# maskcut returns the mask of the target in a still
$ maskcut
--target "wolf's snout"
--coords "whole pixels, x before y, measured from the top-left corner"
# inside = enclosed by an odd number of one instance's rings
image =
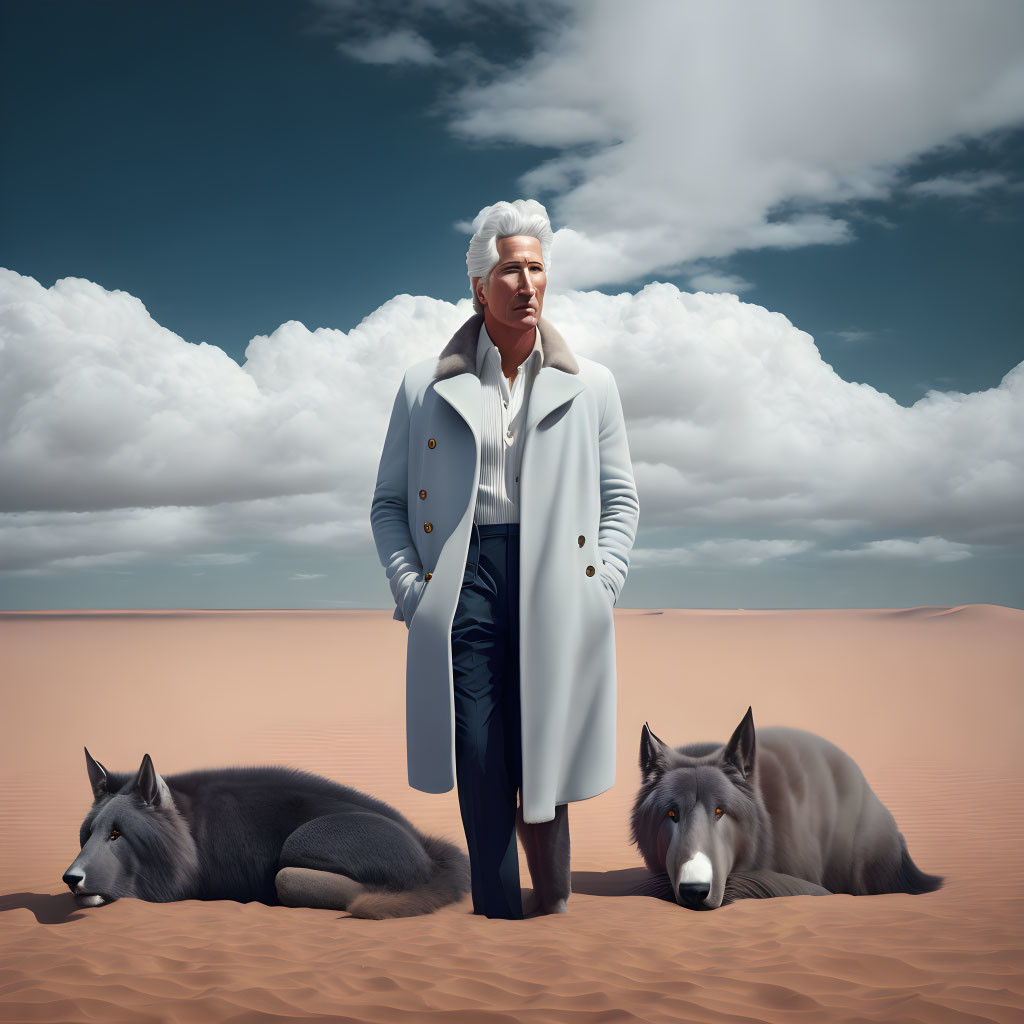
[[[714,875],[713,866],[709,857],[702,852],[697,852],[683,864],[678,875],[677,890],[678,902],[691,909],[696,909],[702,906],[710,891]]]
[[[62,877],[62,881],[67,884],[72,892],[76,892],[78,887],[85,877],[84,873],[77,869],[69,868]]]
[[[678,887],[679,897],[682,904],[691,909],[695,909],[701,906],[704,902],[710,891],[710,883],[687,883],[683,882]]]

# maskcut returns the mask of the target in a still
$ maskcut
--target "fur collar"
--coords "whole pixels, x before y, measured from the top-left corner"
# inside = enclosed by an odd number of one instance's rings
[[[482,313],[475,313],[455,333],[440,354],[434,374],[435,381],[467,372],[476,373],[476,350],[480,328],[484,318]],[[579,374],[579,366],[573,354],[562,336],[551,323],[542,317],[539,322],[543,358],[541,368],[550,366],[570,374]]]

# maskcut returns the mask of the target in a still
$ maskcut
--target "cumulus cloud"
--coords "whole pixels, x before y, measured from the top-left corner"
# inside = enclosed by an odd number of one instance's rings
[[[586,342],[586,353],[613,367],[623,398],[647,526],[672,524],[796,527],[825,534],[831,522],[883,536],[920,531],[920,524],[956,540],[1021,536],[1020,507],[1024,507],[1024,362],[1007,373],[999,387],[971,394],[930,391],[909,409],[868,385],[845,381],[823,360],[811,336],[793,326],[784,316],[725,294],[685,293],[668,284],[653,284],[634,295],[573,294],[547,300],[546,313]]]
[[[243,367],[212,346],[191,344],[154,322],[138,298],[72,277],[47,287],[9,270],[0,272],[0,568],[29,574],[75,565],[125,565],[190,556],[192,566],[237,563],[270,544],[335,555],[373,552],[368,510],[387,421],[404,367],[437,353],[471,311],[468,298],[455,305],[425,297],[397,295],[352,330],[309,329],[294,320],[249,342]],[[728,294],[686,293],[668,284],[653,284],[636,293],[571,292],[549,296],[544,309],[575,351],[612,367],[623,400],[645,531],[689,531],[694,542],[673,536],[651,553],[635,548],[636,564],[732,562],[744,566],[834,548],[895,556],[890,537],[912,545],[918,557],[947,561],[975,544],[1020,543],[1024,502],[1024,362],[1009,372],[998,387],[970,394],[932,391],[908,409],[868,385],[845,382],[824,362],[812,338],[778,314]]]
[[[0,378],[0,477],[17,484],[0,490],[0,509],[7,511],[112,509],[139,506],[198,506],[328,490],[336,480],[364,474],[368,455],[357,439],[387,416],[370,381],[395,380],[396,368],[430,352],[420,325],[427,319],[431,333],[459,326],[460,310],[430,299],[401,297],[368,318],[350,335],[327,328],[311,332],[295,320],[249,342],[243,369],[216,346],[191,344],[154,322],[139,298],[77,278],[62,278],[49,289],[10,270],[0,270],[0,326],[4,340]]]
[[[886,198],[903,183],[913,161],[931,151],[1017,124],[1024,118],[1024,9],[1019,4],[873,0],[823,5],[814,0],[779,0],[767,5],[736,0],[692,4],[641,0],[627,6],[612,0],[584,0],[550,9],[543,5],[523,8],[548,23],[528,57],[483,71],[474,62],[465,84],[443,99],[453,132],[472,141],[555,148],[519,181],[523,192],[543,199],[559,227],[554,244],[561,288],[587,288],[669,273],[695,258],[722,258],[743,250],[843,243],[855,237],[843,204]],[[390,17],[421,26],[445,17],[455,27],[468,11],[462,2],[393,8]],[[935,179],[911,187],[918,195],[953,196],[996,185],[993,175],[979,173],[960,179]],[[455,75],[464,64],[461,45],[441,53]],[[477,10],[494,19],[500,7],[485,5]]]

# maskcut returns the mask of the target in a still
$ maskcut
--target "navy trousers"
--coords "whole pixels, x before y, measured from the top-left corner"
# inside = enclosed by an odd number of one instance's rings
[[[519,523],[474,525],[460,595],[451,630],[454,693],[456,773],[459,803],[469,851],[474,912],[494,918],[523,919],[517,847],[517,827],[524,846],[539,902],[545,907],[569,896],[569,859],[567,805],[558,805],[554,821],[527,825],[522,819],[522,806],[516,802],[522,782],[519,643]]]

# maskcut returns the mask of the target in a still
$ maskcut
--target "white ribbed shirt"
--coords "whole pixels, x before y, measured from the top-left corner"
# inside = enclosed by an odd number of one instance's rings
[[[519,478],[522,455],[522,438],[530,392],[543,358],[540,330],[536,327],[534,348],[519,366],[511,387],[501,368],[501,353],[488,334],[485,325],[481,324],[477,347],[476,370],[481,382],[481,451],[479,480],[474,520],[478,524],[519,522]]]

